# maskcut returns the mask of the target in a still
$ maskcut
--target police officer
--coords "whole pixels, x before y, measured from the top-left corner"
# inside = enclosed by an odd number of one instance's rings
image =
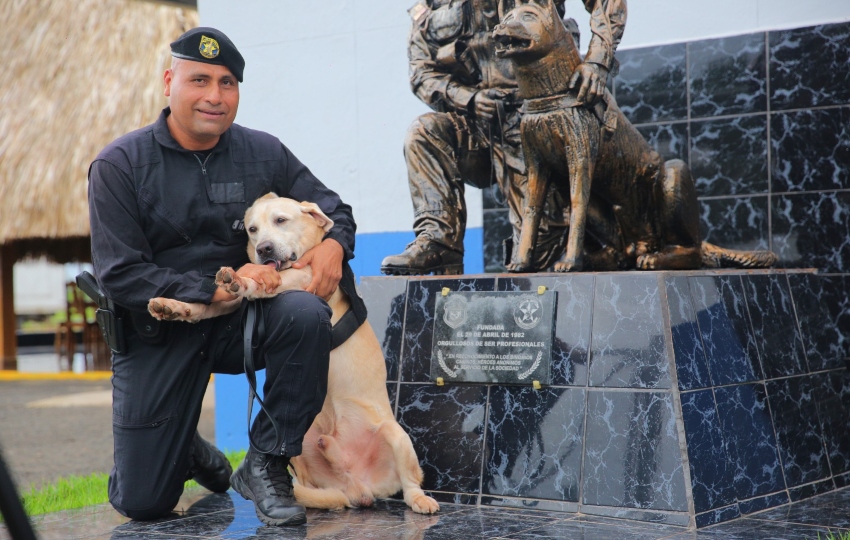
[[[498,0],[420,0],[410,11],[413,20],[408,49],[411,87],[416,96],[435,111],[418,117],[407,133],[404,149],[414,213],[415,240],[400,254],[385,257],[381,269],[387,274],[463,273],[463,242],[467,213],[464,198],[464,184],[485,188],[496,182],[507,202],[516,241],[521,225],[521,207],[526,182],[519,130],[520,115],[515,95],[517,86],[510,62],[496,56],[492,31],[499,21]],[[580,99],[592,104],[603,95],[609,73],[615,68],[614,53],[623,33],[626,17],[626,0],[582,0],[590,15],[592,35],[584,62],[577,69],[571,81]],[[545,206],[535,257],[537,268],[551,267],[562,252],[569,220],[568,207],[556,190],[551,190]],[[564,16],[564,0],[554,0],[559,13]]]
[[[232,471],[223,454],[196,433],[202,399],[211,373],[239,373],[243,371],[241,311],[193,324],[156,321],[145,312],[149,298],[166,297],[193,303],[212,303],[234,298],[214,285],[214,274],[222,266],[231,266],[271,290],[279,285],[280,277],[272,267],[248,264],[243,216],[250,203],[267,192],[316,203],[336,223],[320,245],[307,252],[293,266],[311,266],[314,276],[306,291],[288,292],[261,303],[266,332],[255,353],[257,368],[266,368],[265,402],[269,415],[260,414],[251,427],[252,447],[232,478],[234,490],[254,502],[259,519],[270,525],[304,524],[306,511],[294,499],[287,463],[301,452],[302,439],[325,399],[330,342],[330,309],[324,300],[336,287],[353,252],[355,228],[350,207],[324,185],[275,137],[234,124],[245,62],[234,45],[220,30],[196,27],[171,44],[173,64],[164,74],[165,93],[170,104],[153,124],[117,139],[99,154],[89,169],[89,194],[93,263],[99,283],[106,295],[129,312],[130,323],[126,324],[126,351],[113,356],[113,399],[114,465],[109,478],[109,500],[121,514],[140,521],[168,515],[180,498],[185,480],[192,478],[213,491],[224,492],[230,487]]]

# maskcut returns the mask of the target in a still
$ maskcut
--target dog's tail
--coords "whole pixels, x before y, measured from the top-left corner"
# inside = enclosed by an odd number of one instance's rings
[[[775,265],[778,259],[777,255],[771,251],[765,250],[755,250],[751,251],[727,249],[706,242],[702,242],[702,266],[708,268],[766,268]]]
[[[294,492],[296,500],[304,506],[310,508],[336,510],[340,510],[347,507],[350,508],[353,506],[345,495],[341,490],[334,488],[322,488],[308,487],[301,484],[296,481],[294,484]]]

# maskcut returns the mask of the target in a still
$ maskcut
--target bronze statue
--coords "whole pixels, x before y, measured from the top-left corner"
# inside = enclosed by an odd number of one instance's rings
[[[463,241],[466,222],[465,183],[482,189],[497,182],[507,201],[516,238],[523,220],[522,210],[526,187],[526,172],[519,131],[521,102],[516,99],[517,84],[511,60],[497,56],[492,32],[499,21],[497,0],[421,0],[409,11],[414,20],[409,41],[411,87],[415,94],[435,111],[418,118],[410,128],[405,141],[405,155],[414,210],[414,230],[417,238],[400,254],[386,257],[382,263],[382,273],[393,274],[463,273]],[[573,75],[572,86],[590,102],[598,101],[604,90],[609,71],[614,68],[614,53],[623,31],[626,10],[624,0],[582,0],[591,17],[592,34],[586,58]],[[535,268],[548,268],[560,257],[569,219],[566,203],[560,190],[550,189],[539,215]],[[555,0],[555,8],[563,16],[563,0]]]
[[[512,60],[519,88],[518,97],[524,100],[521,128],[522,146],[528,168],[528,179],[520,239],[507,270],[517,273],[546,269],[536,265],[534,255],[543,199],[552,180],[560,190],[568,191],[570,210],[569,233],[563,258],[553,268],[558,271],[627,269],[692,269],[704,266],[764,267],[776,263],[776,256],[770,251],[737,251],[720,248],[700,240],[698,206],[695,188],[687,165],[681,160],[663,161],[619,110],[611,94],[605,91],[602,99],[594,104],[570,88],[570,81],[581,62],[577,48],[566,31],[552,0],[503,0],[500,4],[501,23],[494,29],[498,56]]]

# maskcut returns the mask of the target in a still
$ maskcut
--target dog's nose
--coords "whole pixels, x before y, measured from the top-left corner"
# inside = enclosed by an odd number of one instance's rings
[[[268,241],[267,242],[263,242],[256,247],[256,251],[259,256],[268,256],[272,254],[274,247],[272,243]]]

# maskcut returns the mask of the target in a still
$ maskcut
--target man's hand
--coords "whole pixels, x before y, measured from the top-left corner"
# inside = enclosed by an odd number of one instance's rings
[[[264,289],[267,294],[274,292],[281,284],[281,278],[276,268],[268,265],[260,265],[249,263],[241,267],[236,273],[240,278],[249,278],[255,281],[260,287]]]
[[[490,121],[496,113],[498,101],[512,93],[513,90],[492,88],[492,89],[482,90],[476,93],[473,99],[474,103],[474,112],[476,116],[485,120]]]
[[[604,94],[608,76],[608,70],[599,64],[584,62],[577,67],[569,83],[569,89],[574,89],[581,78],[581,84],[577,96],[577,102],[583,104],[592,105],[596,103]]]
[[[301,269],[309,265],[312,270],[312,280],[305,290],[325,299],[329,299],[337,287],[342,277],[342,266],[344,258],[344,251],[342,247],[336,240],[328,239],[304,253],[291,267]]]

